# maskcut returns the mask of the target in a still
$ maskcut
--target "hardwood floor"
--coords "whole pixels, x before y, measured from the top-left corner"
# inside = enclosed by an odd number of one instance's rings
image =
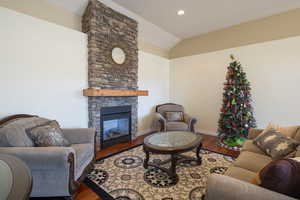
[[[112,146],[107,148],[103,150],[98,151],[96,154],[96,158],[99,159],[121,151],[137,145],[142,144],[144,139],[147,135],[139,136],[139,137],[133,141]],[[201,148],[205,149],[224,154],[229,155],[236,157],[239,155],[239,152],[234,151],[225,149],[220,147],[216,145],[216,137],[214,136],[203,135],[204,139],[203,140],[203,147]],[[100,198],[100,197],[84,184],[83,183],[80,187],[79,192],[76,198],[76,200],[105,200]],[[60,199],[54,198],[34,198],[34,200],[58,200]]]

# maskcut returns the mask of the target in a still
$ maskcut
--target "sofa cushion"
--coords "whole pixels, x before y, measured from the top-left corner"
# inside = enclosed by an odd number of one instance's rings
[[[271,124],[270,124],[263,130],[262,134],[267,132],[271,130],[276,130],[280,132],[284,135],[288,137],[294,138],[296,134],[297,131],[299,130],[300,126],[293,126],[285,127],[281,127],[277,125]]]
[[[255,145],[253,144],[253,140],[246,140],[246,141],[243,146],[242,150],[245,151],[247,151],[260,154],[265,155],[267,155]]]
[[[300,146],[298,146],[296,150],[295,156],[293,157],[300,157]]]
[[[34,144],[29,137],[28,137],[26,133],[26,129],[29,129],[43,124],[48,122],[50,120],[46,119],[37,117],[33,117],[29,118],[21,118],[17,120],[13,120],[9,123],[6,124],[0,128],[0,146],[3,147],[30,147],[34,146]]]
[[[274,129],[273,129],[261,134],[252,141],[256,145],[263,151],[274,159],[284,158],[286,156],[296,150],[297,146],[299,146],[299,142],[298,142],[290,137],[286,136]]]
[[[259,171],[272,161],[272,159],[268,156],[251,152],[245,151],[246,152],[242,152],[234,163],[233,162],[234,166],[246,169],[255,173],[259,172]]]
[[[86,167],[92,160],[94,156],[94,147],[93,145],[89,143],[84,143],[86,144],[72,144],[71,146],[75,151],[75,172],[75,179],[78,179],[81,175],[83,171]]]
[[[11,119],[5,122],[0,125],[0,128],[4,127],[9,124],[13,122],[21,119],[27,118],[29,117],[21,117],[19,118]],[[0,120],[2,120],[1,118]]]
[[[280,127],[279,131],[283,134],[289,137],[294,138],[295,138],[295,136],[298,131],[300,127],[300,126],[291,126],[289,127]]]
[[[294,138],[296,141],[300,142],[300,127],[296,132]]]
[[[234,178],[251,183],[254,178],[256,175],[257,174],[253,172],[239,167],[231,166],[233,167],[231,167],[226,171],[225,175]]]
[[[69,146],[70,144],[64,136],[57,121],[53,120],[55,121],[50,121],[49,123],[29,129],[26,130],[27,134],[32,140],[36,146],[40,147],[57,146]]]
[[[170,131],[184,131],[188,130],[188,124],[187,124],[184,122],[167,122],[166,125],[167,130]]]
[[[256,138],[256,137],[264,131],[263,129],[250,128],[248,132],[248,134],[247,138],[252,140]]]

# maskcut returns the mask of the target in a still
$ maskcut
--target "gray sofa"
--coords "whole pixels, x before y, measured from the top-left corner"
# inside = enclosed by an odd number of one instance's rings
[[[264,130],[260,129],[250,129],[248,139],[244,145],[241,153],[237,159],[227,171],[224,175],[211,175],[208,180],[205,200],[257,200],[294,200],[296,199],[270,190],[269,190],[251,183],[259,171],[272,161],[272,158],[267,155],[256,146],[253,143],[253,139]],[[281,132],[286,135],[300,142],[300,126],[290,127],[284,128]],[[300,157],[300,150],[299,147],[295,155],[296,157]]]
[[[192,117],[186,113],[184,112],[184,108],[182,105],[170,103],[160,105],[156,106],[156,111],[154,119],[154,123],[156,127],[155,129],[158,131],[164,132],[169,131],[188,131],[195,132],[195,123],[197,122],[196,118]],[[167,121],[165,117],[165,112],[183,112],[183,121]]]
[[[0,153],[5,154],[9,154],[17,157],[24,161],[28,166],[31,172],[33,180],[33,185],[30,197],[65,197],[68,199],[73,199],[74,195],[80,184],[80,183],[92,166],[95,154],[95,129],[62,129],[64,135],[71,145],[67,147],[4,147],[0,147]],[[14,115],[16,116],[11,116],[0,121],[0,137],[1,135],[1,126],[10,124],[9,123],[19,119],[33,119],[34,116],[28,115]]]

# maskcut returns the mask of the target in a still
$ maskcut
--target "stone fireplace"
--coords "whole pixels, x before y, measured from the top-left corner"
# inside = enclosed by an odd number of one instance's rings
[[[88,97],[89,127],[96,128],[98,140],[97,141],[102,148],[115,144],[117,142],[124,142],[135,138],[137,134],[138,104],[138,96],[141,95],[145,96],[148,95],[148,91],[139,91],[137,83],[138,77],[138,48],[137,41],[138,25],[136,21],[120,13],[115,11],[96,0],[90,0],[82,19],[82,29],[88,36],[88,79],[89,89],[84,89],[84,95]],[[119,64],[113,61],[111,53],[115,47],[119,47],[125,52],[126,58],[124,64]],[[118,113],[115,113],[122,108],[126,110]],[[119,119],[115,118],[119,115]],[[125,130],[125,125],[128,128]],[[120,140],[115,140],[117,137]],[[127,115],[121,115],[122,113]]]

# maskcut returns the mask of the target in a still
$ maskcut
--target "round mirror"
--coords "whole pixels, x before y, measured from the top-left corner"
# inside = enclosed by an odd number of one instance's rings
[[[112,49],[112,58],[115,63],[119,64],[123,64],[125,62],[126,56],[125,52],[120,48],[118,47],[116,47]]]

